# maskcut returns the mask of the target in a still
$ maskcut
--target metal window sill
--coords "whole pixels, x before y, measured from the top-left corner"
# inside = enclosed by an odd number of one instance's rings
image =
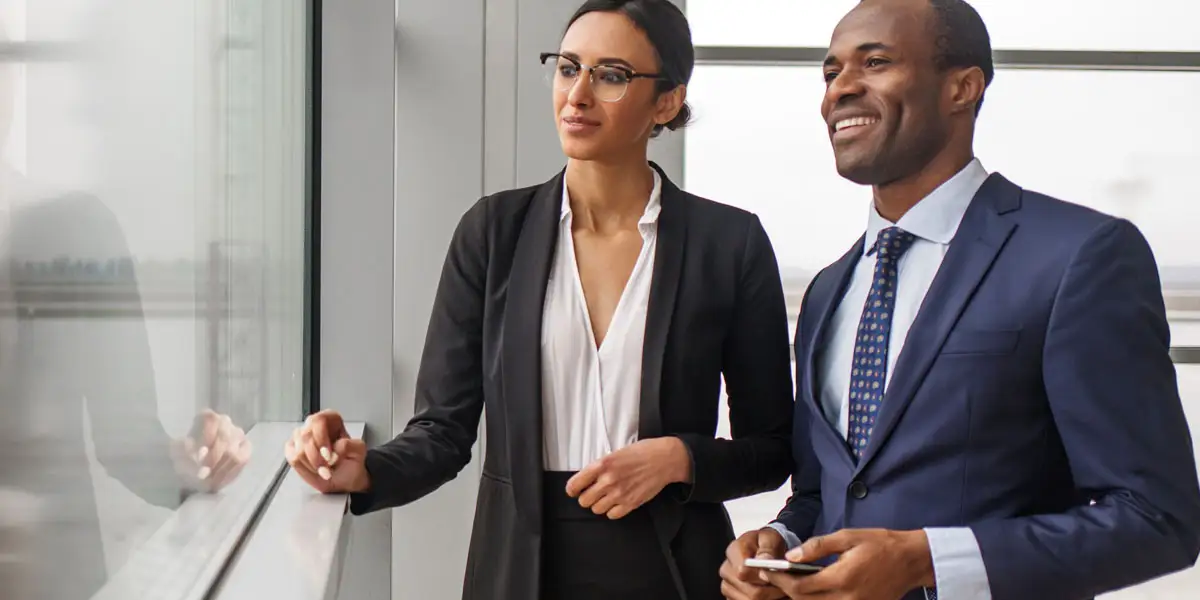
[[[273,495],[235,556],[230,560],[223,576],[213,587],[205,600],[258,600],[265,597],[278,597],[293,600],[318,600],[336,597],[349,537],[349,496],[344,494],[324,495],[314,490],[289,468],[283,475]],[[365,426],[361,423],[346,423],[350,436],[361,437]]]
[[[246,433],[254,448],[254,456],[239,477],[219,493],[191,495],[168,519],[93,596],[91,600],[202,600],[264,597],[288,590],[287,598],[323,598],[323,586],[336,581],[341,565],[334,560],[344,548],[346,528],[342,526],[349,496],[317,494],[287,467],[283,447],[299,422],[263,422]],[[346,424],[351,435],[362,436],[363,424]]]

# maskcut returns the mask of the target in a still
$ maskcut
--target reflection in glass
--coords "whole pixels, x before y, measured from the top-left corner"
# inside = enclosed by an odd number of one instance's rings
[[[987,95],[976,133],[976,152],[987,169],[1000,172],[1019,185],[1131,219],[1149,239],[1158,260],[1175,345],[1200,345],[1200,258],[1193,249],[1195,223],[1200,223],[1200,206],[1193,182],[1195,166],[1200,162],[1200,115],[1193,107],[1200,94],[1200,73],[1032,71],[1000,69]],[[761,216],[780,261],[793,327],[804,289],[817,270],[839,258],[862,233],[869,208],[870,190],[845,181],[836,173],[826,125],[818,112],[825,85],[818,67],[752,67],[700,66],[696,71],[688,92],[697,117],[685,140],[685,188],[691,192],[750,210]],[[774,493],[728,503],[737,532],[761,526],[788,498],[787,487]],[[1200,581],[1200,569],[1195,569],[1109,596],[1116,599],[1192,597]],[[1200,366],[1180,365],[1177,370],[1182,399],[1194,431],[1200,430]],[[781,102],[764,105],[764,89]]]
[[[226,0],[188,4],[145,0],[4,0],[0,5],[0,271],[0,452],[0,593],[6,600],[90,598],[186,499],[221,494],[253,460],[245,433],[261,420],[297,419],[301,412],[304,290],[305,4],[281,0]]]
[[[1068,50],[1200,51],[1200,38],[1195,25],[1200,19],[1200,6],[1190,0],[1143,0],[1139,2],[1106,2],[1101,9],[1083,10],[1078,0],[969,0],[987,24],[994,49]],[[686,5],[695,43],[700,46],[734,46],[827,47],[833,30],[842,17],[857,4],[856,0],[688,0]]]

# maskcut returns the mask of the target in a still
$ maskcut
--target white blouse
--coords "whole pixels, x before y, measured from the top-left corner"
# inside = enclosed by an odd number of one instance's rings
[[[602,344],[597,349],[575,256],[572,231],[572,216],[567,188],[563,186],[559,236],[546,293],[542,324],[541,369],[543,422],[543,460],[546,471],[577,471],[607,454],[636,442],[638,438],[642,353],[657,234],[657,221],[661,208],[661,177],[655,170],[653,189],[639,224],[643,245],[630,277],[623,291]]]

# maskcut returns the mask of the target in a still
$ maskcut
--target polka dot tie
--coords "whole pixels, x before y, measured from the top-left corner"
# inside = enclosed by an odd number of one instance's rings
[[[872,284],[861,316],[854,348],[852,371],[850,382],[850,410],[847,440],[856,460],[861,456],[873,431],[875,420],[881,405],[885,389],[891,321],[897,290],[897,266],[900,259],[916,239],[914,235],[896,227],[888,227],[881,231],[867,255],[878,254]]]

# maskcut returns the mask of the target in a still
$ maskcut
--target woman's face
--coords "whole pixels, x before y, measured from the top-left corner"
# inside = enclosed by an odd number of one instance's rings
[[[678,112],[683,103],[685,91],[682,85],[673,91],[658,95],[655,78],[636,77],[623,84],[624,75],[631,73],[654,75],[660,73],[656,52],[644,33],[622,14],[610,12],[592,12],[581,17],[570,26],[563,39],[558,53],[577,62],[582,68],[566,59],[547,58],[546,68],[551,78],[556,126],[564,153],[569,158],[579,160],[616,160],[633,153],[644,155],[647,141],[655,125],[668,123]],[[599,67],[594,74],[590,67]]]

